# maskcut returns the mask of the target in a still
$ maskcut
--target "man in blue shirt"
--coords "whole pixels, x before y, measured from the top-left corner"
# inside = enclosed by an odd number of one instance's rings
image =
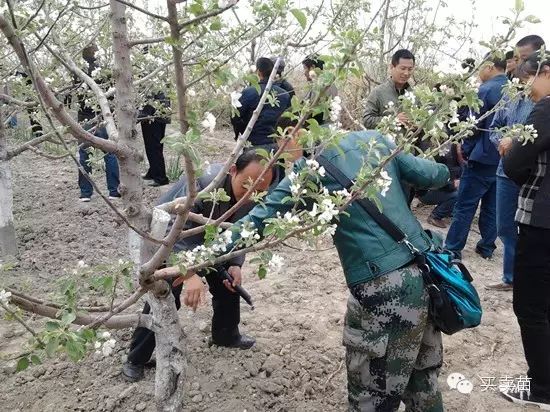
[[[497,194],[497,233],[503,244],[504,248],[503,271],[502,282],[485,287],[491,290],[508,291],[513,290],[513,272],[518,232],[518,225],[515,221],[515,216],[518,204],[519,188],[504,172],[502,159],[498,165],[496,190]],[[502,134],[496,129],[517,124],[525,124],[534,106],[533,102],[528,96],[523,96],[518,100],[508,102],[503,109],[496,113],[491,127],[490,140],[498,149],[501,144],[506,147],[512,143],[510,138],[502,139]],[[544,44],[543,39],[535,35],[523,37],[516,45],[516,57],[520,64],[530,55],[541,48]]]
[[[273,83],[270,91],[275,97],[275,104],[268,99],[263,107],[248,139],[253,146],[266,146],[275,144],[273,136],[275,132],[278,119],[287,108],[290,107],[290,100],[289,93]],[[241,106],[238,109],[239,115],[231,117],[231,121],[235,134],[235,140],[240,135],[244,133],[251,118],[259,103],[261,97],[265,90],[269,78],[274,67],[273,62],[268,58],[262,57],[257,60],[256,65],[257,73],[259,80],[260,92],[255,87],[251,86],[244,89],[239,100]]]
[[[477,122],[477,129],[472,137],[465,140],[462,146],[463,155],[468,161],[460,182],[457,202],[454,211],[453,220],[444,245],[460,259],[467,240],[471,225],[478,206],[481,202],[479,225],[481,239],[477,244],[475,251],[484,258],[490,258],[496,248],[495,241],[497,236],[496,221],[496,171],[500,158],[498,151],[489,139],[489,128],[493,119],[493,114]],[[490,56],[480,69],[479,76],[483,84],[479,88],[478,97],[483,103],[480,112],[475,114],[478,118],[494,108],[502,98],[502,89],[508,80],[505,73],[507,61]]]

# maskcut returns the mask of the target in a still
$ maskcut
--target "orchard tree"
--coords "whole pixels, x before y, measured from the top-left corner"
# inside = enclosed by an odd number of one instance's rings
[[[242,6],[238,0],[192,1],[168,0],[157,8],[124,0],[76,2],[68,1],[7,1],[0,15],[6,61],[2,68],[4,81],[17,82],[13,75],[18,69],[27,76],[11,93],[1,95],[6,113],[32,107],[39,110],[45,134],[13,149],[0,127],[0,187],[10,198],[9,202],[1,203],[0,224],[13,226],[11,215],[11,184],[8,168],[9,153],[17,154],[46,142],[58,144],[77,166],[81,168],[71,149],[74,145],[90,145],[97,160],[106,152],[116,154],[120,165],[122,209],[98,191],[105,202],[128,226],[128,261],[112,262],[99,281],[110,295],[103,307],[84,307],[79,304],[76,280],[65,286],[63,304],[54,304],[9,288],[1,291],[0,305],[13,320],[21,322],[34,337],[29,352],[19,359],[19,370],[62,352],[77,361],[95,348],[100,354],[109,355],[116,343],[109,333],[98,328],[123,328],[144,326],[156,332],[157,354],[155,397],[158,410],[176,411],[183,410],[186,363],[186,343],[169,284],[175,279],[183,280],[200,270],[207,270],[238,255],[257,251],[258,276],[278,268],[282,261],[271,249],[292,237],[310,242],[318,237],[333,234],[340,215],[353,200],[364,196],[378,203],[391,183],[383,167],[403,150],[430,157],[471,134],[477,121],[473,116],[465,121],[458,118],[458,109],[463,106],[479,112],[480,104],[472,74],[458,75],[437,74],[443,86],[438,92],[429,85],[420,85],[403,97],[401,106],[414,126],[406,127],[396,122],[396,114],[387,115],[379,129],[396,144],[391,154],[382,158],[376,146],[365,146],[365,161],[351,189],[330,193],[318,181],[325,172],[314,159],[325,148],[336,144],[346,132],[339,121],[344,109],[339,99],[326,97],[326,91],[335,83],[340,86],[364,80],[369,62],[390,52],[388,45],[421,42],[417,30],[411,39],[405,23],[399,40],[395,33],[399,11],[394,2],[386,0],[375,6],[363,0],[338,1],[300,9],[290,0],[252,1]],[[257,79],[250,73],[249,64],[261,54],[269,53],[299,63],[304,54],[317,52],[325,62],[324,70],[313,73],[311,100],[293,98],[289,116],[299,121],[293,130],[278,130],[282,143],[274,154],[265,152],[264,174],[250,185],[245,196],[216,221],[190,212],[198,197],[219,203],[227,196],[218,186],[244,147],[264,104],[278,104],[270,90],[282,59],[278,58],[259,104],[244,133],[239,136],[218,175],[208,187],[197,193],[195,182],[205,163],[198,148],[216,125],[215,113],[234,114],[243,82],[257,84]],[[158,88],[167,89],[173,105],[165,114],[174,118],[178,130],[165,138],[168,145],[181,157],[188,189],[187,196],[149,210],[144,203],[140,169],[143,156],[138,149],[136,127],[137,109],[147,103]],[[254,189],[268,170],[279,162],[287,144],[294,138],[314,153],[300,173],[289,172],[294,207],[288,214],[271,218],[262,234],[253,227],[240,227],[240,240],[232,243],[233,233],[225,220],[248,200],[262,200]],[[94,121],[107,128],[109,140],[99,138],[75,120],[68,106],[83,99],[99,113]],[[523,6],[519,1],[506,34],[486,42],[487,53],[501,53],[527,18],[522,17]],[[84,68],[81,51],[93,42],[99,46],[99,67],[90,75]],[[177,240],[205,232],[205,245],[175,254],[171,251]],[[116,297],[116,284],[134,275],[140,285],[121,301]],[[28,325],[21,310],[51,318],[41,330],[34,330]],[[152,308],[152,314],[128,314],[122,313],[145,295]],[[407,2],[404,22],[427,7],[425,2]],[[310,114],[323,113],[332,120],[329,127],[320,127]],[[432,148],[423,153],[417,146],[421,131]],[[529,129],[517,127],[511,132],[527,140],[533,137]],[[517,83],[508,84],[510,99],[518,98]],[[298,207],[306,199],[315,203],[310,211]],[[187,221],[200,223],[197,227],[185,230]],[[176,219],[167,233],[170,215]],[[165,262],[171,262],[167,268],[159,269]],[[381,20],[387,29],[379,30]],[[80,268],[93,273],[95,268]],[[352,116],[353,125],[361,124]],[[308,131],[297,134],[306,125]],[[439,42],[428,47],[442,47]]]

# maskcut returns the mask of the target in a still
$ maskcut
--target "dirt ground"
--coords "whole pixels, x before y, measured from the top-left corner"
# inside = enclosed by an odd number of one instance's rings
[[[244,412],[263,411],[343,411],[347,408],[344,354],[341,338],[347,291],[336,251],[328,243],[318,246],[322,251],[310,251],[295,243],[299,250],[281,247],[278,253],[285,257],[285,270],[261,281],[245,266],[246,286],[256,302],[255,312],[242,304],[242,331],[255,337],[258,343],[251,351],[239,351],[210,347],[205,343],[209,332],[211,309],[209,302],[195,313],[185,310],[179,312],[188,337],[189,361],[186,411]],[[72,270],[80,259],[91,265],[108,262],[124,257],[126,245],[126,231],[96,195],[90,204],[79,204],[75,168],[69,159],[49,161],[29,152],[19,157],[12,163],[15,183],[15,213],[20,255],[20,264],[0,280],[0,286],[15,286],[47,299],[56,289],[56,282],[63,274],[63,269]],[[53,359],[21,373],[14,373],[14,362],[6,360],[23,350],[27,336],[18,324],[0,320],[0,411],[153,411],[154,369],[148,369],[142,382],[131,384],[123,380],[120,371],[131,335],[131,330],[116,332],[116,353],[111,357],[99,360],[91,356],[76,364],[67,359]],[[487,292],[483,286],[499,281],[501,273],[502,251],[500,244],[492,261],[482,260],[472,251],[479,235],[474,227],[463,257],[471,270],[484,305],[483,325],[475,329],[444,337],[445,357],[440,379],[446,411],[519,411],[496,393],[482,390],[480,377],[500,378],[525,373],[526,368],[517,323],[512,310],[511,292]],[[462,394],[447,387],[447,376],[454,372],[462,373],[475,385],[472,394]],[[207,148],[212,162],[225,151],[229,144],[213,140]],[[151,202],[160,194],[159,189],[146,188],[146,198]],[[415,210],[424,224],[430,207],[420,207]],[[100,172],[95,177],[104,188],[105,182]],[[42,320],[30,317],[30,324],[39,325]],[[89,304],[97,298],[84,295]],[[140,304],[130,310],[140,310]]]

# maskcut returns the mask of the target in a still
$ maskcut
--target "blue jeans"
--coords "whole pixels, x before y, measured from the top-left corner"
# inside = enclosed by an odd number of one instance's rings
[[[446,249],[451,250],[459,259],[466,244],[471,225],[479,204],[481,201],[481,206],[479,218],[479,228],[481,235],[481,240],[477,243],[476,250],[484,257],[490,257],[496,248],[495,241],[497,237],[496,214],[496,165],[486,165],[470,161],[465,169],[460,182],[457,201],[454,209],[453,218],[445,243]]]
[[[513,181],[505,177],[497,176],[497,183],[496,187],[497,195],[497,228],[498,236],[502,242],[504,247],[503,272],[503,282],[509,284],[513,284],[513,272],[516,246],[518,235],[518,226],[515,220],[515,216],[518,204],[519,188]]]
[[[104,157],[107,185],[110,196],[120,196],[118,192],[119,180],[119,171],[117,157],[111,153],[106,153]],[[80,195],[81,198],[88,198],[92,196],[93,192],[93,187],[86,177],[79,171],[78,182],[81,194]],[[89,175],[92,171],[92,169],[88,162],[89,154],[86,148],[79,148],[79,156],[80,164]],[[105,127],[100,127],[95,131],[95,136],[105,139],[108,139],[108,135]]]
[[[423,203],[429,205],[437,205],[430,214],[436,219],[440,219],[447,218],[452,216],[454,207],[456,203],[458,195],[458,191],[431,190],[418,198]]]

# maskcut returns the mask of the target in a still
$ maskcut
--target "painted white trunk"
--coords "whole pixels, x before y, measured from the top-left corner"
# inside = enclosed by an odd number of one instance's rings
[[[10,257],[15,257],[17,253],[17,249],[15,231],[13,219],[13,202],[12,179],[11,171],[9,165],[9,161],[7,158],[7,139],[4,127],[2,113],[0,109],[0,260],[6,260]]]
[[[187,364],[185,349],[185,337],[176,308],[170,285],[166,283],[165,296],[157,299],[151,291],[147,295],[147,300],[151,306],[153,318],[153,329],[155,333],[156,349],[155,398],[157,410],[163,412],[178,412],[183,410],[184,402],[184,386]],[[169,213],[154,207],[150,229],[151,236],[161,240],[165,235],[171,218]],[[143,240],[141,248],[141,262],[149,261],[158,248],[157,244]]]
[[[9,165],[9,161],[1,160],[3,156],[0,152],[0,259],[5,261],[9,257],[14,257],[17,253],[17,249],[15,231],[13,219],[13,202],[12,179],[11,173]]]

